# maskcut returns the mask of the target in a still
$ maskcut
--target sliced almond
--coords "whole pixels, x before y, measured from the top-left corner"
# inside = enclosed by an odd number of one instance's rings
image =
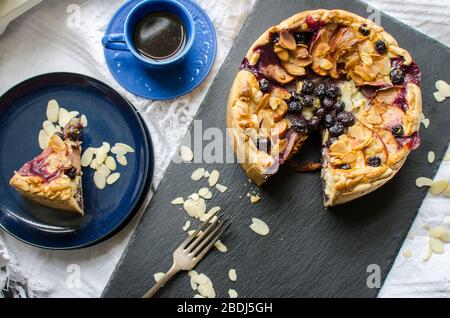
[[[442,102],[446,99],[445,97],[441,95],[439,91],[435,92],[433,93],[435,94],[433,94],[436,101],[440,103],[441,102]]]
[[[46,132],[48,136],[51,136],[57,132],[59,132],[56,128],[53,123],[47,120],[48,121],[44,121],[42,126],[43,126],[44,131]]]
[[[430,164],[434,162],[435,160],[435,153],[433,151],[429,151],[431,152],[428,152],[428,158],[427,156],[428,161]]]
[[[99,165],[103,164],[106,159],[108,155],[109,150],[107,146],[103,146],[99,148],[98,148],[96,152],[96,161]]]
[[[289,30],[282,30],[280,33],[279,43],[282,47],[292,51],[295,51],[297,47],[295,39]]]
[[[182,160],[186,162],[190,162],[193,160],[194,156],[193,152],[192,151],[189,147],[185,146],[181,146],[180,149],[180,155]]]
[[[114,158],[110,156],[108,156],[105,160],[105,164],[107,168],[111,171],[113,171],[117,169],[117,167],[116,162]]]
[[[322,59],[320,60],[319,61],[319,67],[325,70],[331,70],[333,68],[333,64],[328,60],[326,59]]]
[[[423,124],[425,128],[428,128],[430,124],[430,119],[426,118],[422,120],[422,124]]]
[[[120,148],[124,150],[128,153],[134,153],[135,151],[132,147],[124,143],[115,143],[115,147],[116,147]]]
[[[420,188],[424,186],[431,186],[433,184],[433,180],[429,178],[424,177],[420,177],[416,179],[416,186]]]
[[[187,197],[194,200],[199,200],[200,197],[198,193],[194,193],[189,196]]]
[[[41,129],[39,133],[38,138],[39,147],[43,150],[47,148],[48,146],[49,141],[49,137],[45,131],[45,130]]]
[[[193,181],[197,181],[201,180],[204,176],[205,172],[205,169],[203,168],[199,168],[197,169],[192,173],[191,178]]]
[[[446,82],[442,80],[440,80],[436,82],[436,88],[443,97],[450,97],[450,85]]]
[[[220,252],[225,253],[229,250],[228,249],[219,239],[217,242],[216,240],[215,246]]]
[[[83,114],[82,116],[81,114],[80,121],[80,122],[83,127],[87,127],[88,126],[88,122],[87,117]]]
[[[220,174],[218,170],[213,170],[210,175],[208,181],[210,187],[215,186],[219,180]]]
[[[165,276],[165,273],[161,272],[157,273],[155,273],[154,276],[155,281],[158,282]]]
[[[72,119],[78,116],[79,114],[79,112],[77,111],[70,111],[69,113],[70,119]]]
[[[441,90],[445,88],[445,87],[449,85],[446,81],[442,80],[437,80],[435,84],[436,90],[440,91]]]
[[[222,193],[226,192],[228,188],[225,186],[217,183],[215,186],[218,191]]]
[[[431,237],[429,240],[429,246],[434,253],[439,254],[443,254],[445,251],[444,244],[441,240]]]
[[[95,170],[97,169],[99,165],[98,166],[97,162],[95,158],[93,159],[92,160],[89,166],[90,168]]]
[[[99,171],[96,171],[94,174],[93,181],[94,179],[94,183],[98,189],[104,189],[106,185],[106,178],[105,174]]]
[[[237,294],[236,290],[233,289],[229,289],[228,293],[230,298],[238,298],[238,292]]]
[[[205,199],[209,199],[208,200],[212,198],[212,196],[213,196],[211,191],[207,188],[201,188],[198,193],[199,195],[200,196]]]
[[[69,112],[64,108],[60,107],[59,110],[58,124],[62,127],[65,127],[70,120],[71,120],[71,116]]]
[[[198,200],[190,199],[189,199],[184,202],[183,207],[188,214],[189,216],[193,217],[198,218],[206,212],[206,204],[203,198],[199,198]]]
[[[46,112],[47,118],[50,122],[55,123],[58,121],[59,115],[59,106],[56,100],[50,100],[48,103]]]
[[[124,155],[118,154],[116,157],[117,162],[123,166],[127,166],[128,163],[126,157]]]
[[[261,198],[260,196],[256,194],[257,195],[250,195],[250,201],[252,204],[256,204],[256,203],[260,202]]]
[[[205,297],[199,294],[195,294],[194,297],[195,298],[205,298]]]
[[[102,172],[107,178],[111,173],[111,171],[105,166],[107,165],[101,164],[97,167],[97,169],[95,170]]]
[[[412,256],[412,254],[411,250],[406,250],[403,252],[403,256],[408,259],[409,258],[413,257]]]
[[[444,197],[450,198],[450,187],[446,189],[443,193]]]
[[[426,262],[431,258],[432,254],[432,250],[429,246],[427,252],[427,253],[422,259],[423,262]]]
[[[95,150],[94,148],[90,147],[84,151],[82,156],[81,159],[81,166],[84,167],[88,167],[91,163],[92,162]]]
[[[184,204],[184,200],[183,197],[179,197],[171,201],[171,204],[174,205],[182,205]]]
[[[443,193],[448,187],[449,183],[448,180],[438,180],[433,182],[430,188],[430,193],[433,195],[439,195]]]
[[[230,269],[228,275],[230,280],[232,281],[236,281],[237,279],[237,274],[235,269]]]
[[[190,221],[186,221],[185,225],[182,227],[183,231],[187,232],[186,231],[190,228],[191,223]]]
[[[256,233],[264,236],[268,234],[270,230],[266,223],[261,220],[257,218],[252,218],[252,222],[253,222],[250,226],[251,229]]]
[[[448,231],[443,227],[441,226],[437,226],[439,227],[435,227],[429,230],[429,236],[439,239],[440,239],[443,234]]]
[[[127,151],[126,149],[122,147],[117,147],[116,145],[114,146],[110,149],[113,154],[118,155],[124,155],[128,152]]]
[[[106,181],[108,185],[111,185],[118,181],[118,180],[120,177],[120,173],[116,172],[117,173],[113,173],[108,176]]]

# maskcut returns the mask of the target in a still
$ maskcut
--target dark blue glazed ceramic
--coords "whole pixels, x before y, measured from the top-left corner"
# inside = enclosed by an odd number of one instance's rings
[[[82,75],[70,73],[51,73],[29,79],[15,86],[0,98],[0,226],[12,235],[29,244],[48,249],[74,249],[89,246],[99,242],[117,232],[131,217],[138,209],[141,201],[151,182],[153,170],[153,149],[142,122],[132,105],[111,88],[98,80]],[[47,102],[55,98],[61,106],[71,110],[76,110],[88,117],[88,125],[84,132],[83,148],[91,146],[98,147],[104,140],[112,144],[119,142],[128,144],[135,149],[135,153],[127,154],[128,163],[127,167],[117,166],[121,176],[115,185],[108,186],[103,190],[97,189],[93,182],[93,170],[89,168],[83,169],[83,189],[85,201],[85,216],[81,218],[65,212],[43,207],[24,198],[9,185],[9,180],[15,170],[41,152],[36,138],[46,117]]]

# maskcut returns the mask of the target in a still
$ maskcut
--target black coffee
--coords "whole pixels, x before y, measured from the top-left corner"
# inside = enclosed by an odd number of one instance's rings
[[[183,50],[186,42],[186,37],[185,28],[177,15],[167,12],[156,12],[144,16],[137,24],[134,31],[134,44],[137,51],[144,57],[154,60],[161,60],[173,57]]]

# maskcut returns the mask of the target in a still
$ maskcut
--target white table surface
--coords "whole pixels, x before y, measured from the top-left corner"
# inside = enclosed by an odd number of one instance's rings
[[[0,38],[0,95],[16,83],[37,74],[56,71],[69,71],[87,74],[108,83],[132,101],[144,115],[155,143],[156,163],[155,178],[156,184],[160,181],[168,164],[189,124],[196,112],[212,81],[229,50],[251,7],[253,0],[197,0],[215,23],[219,42],[217,59],[211,74],[201,86],[189,95],[171,102],[152,102],[132,95],[119,86],[111,76],[104,62],[100,40],[111,15],[125,1],[113,0],[45,0],[41,4],[13,22]],[[38,282],[49,287],[48,297],[99,297],[123,251],[138,220],[136,217],[127,227],[112,239],[93,247],[77,251],[44,251],[21,243],[0,230],[0,242],[3,240],[9,251],[20,265],[20,269],[33,282]],[[380,293],[381,297],[403,296],[408,297],[450,297],[450,252],[443,255],[433,256],[429,262],[423,264],[422,257],[425,253],[427,244],[426,232],[422,228],[423,224],[441,225],[450,214],[449,199],[438,197],[427,197],[411,230],[416,235],[413,240],[406,239],[402,250],[411,249],[413,256],[406,260],[400,253]],[[445,44],[450,46],[450,1],[431,0],[367,0],[368,3],[431,36]],[[70,264],[77,264],[81,270],[81,283],[79,287],[69,288]],[[450,164],[444,161],[437,177],[450,178]],[[79,5],[81,15],[80,24],[73,28],[74,8],[71,4]]]

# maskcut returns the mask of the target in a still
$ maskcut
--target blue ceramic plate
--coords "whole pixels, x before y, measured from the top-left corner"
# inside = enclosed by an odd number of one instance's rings
[[[195,23],[196,31],[195,40],[191,50],[182,65],[167,71],[150,70],[145,68],[130,52],[105,49],[104,52],[106,62],[112,74],[119,83],[125,88],[131,92],[142,97],[154,100],[166,100],[175,98],[186,94],[193,90],[200,85],[209,73],[214,63],[217,47],[217,42],[214,27],[206,13],[195,3],[189,0],[178,0],[178,2],[185,6],[192,15]],[[127,14],[142,0],[132,0],[125,3],[114,15],[104,34],[117,33],[123,33],[124,25]]]
[[[153,171],[153,151],[142,123],[131,104],[111,88],[98,80],[82,75],[70,73],[52,73],[34,77],[17,85],[0,97],[0,226],[15,237],[29,244],[48,249],[74,249],[89,246],[101,241],[117,231],[130,217],[135,211]],[[117,171],[121,173],[121,178],[113,185],[98,191],[93,182],[93,169],[83,169],[83,189],[85,201],[85,216],[81,218],[70,214],[43,207],[25,199],[8,184],[14,170],[19,169],[23,163],[32,159],[41,152],[36,138],[46,117],[47,102],[55,98],[61,106],[71,110],[76,110],[88,117],[88,126],[85,130],[83,148],[100,146],[103,141],[107,141],[111,144],[122,142],[130,145],[137,152],[127,155],[128,163],[126,167],[118,166]]]

